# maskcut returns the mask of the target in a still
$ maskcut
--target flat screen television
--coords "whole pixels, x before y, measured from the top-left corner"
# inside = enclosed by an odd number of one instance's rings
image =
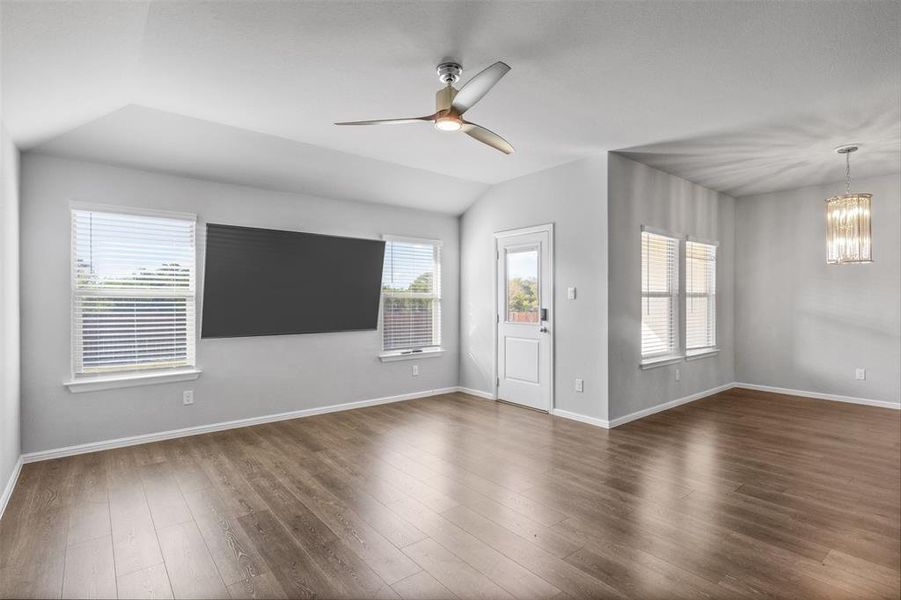
[[[215,338],[374,330],[378,324],[384,250],[384,241],[216,224],[208,224],[206,230],[206,248],[202,316],[202,338]]]

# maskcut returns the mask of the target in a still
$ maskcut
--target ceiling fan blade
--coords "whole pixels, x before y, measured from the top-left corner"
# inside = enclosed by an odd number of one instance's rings
[[[413,118],[388,119],[345,122],[338,122],[333,124],[342,126],[349,125],[392,125],[409,124],[423,122],[433,122],[435,118],[434,115]]]
[[[504,63],[499,61],[488,67],[471,78],[457,93],[452,102],[452,107],[458,114],[462,114],[474,105],[491,90],[491,88],[512,68]]]
[[[513,146],[503,138],[497,134],[481,126],[468,122],[464,122],[461,128],[463,132],[477,140],[494,148],[508,155],[514,152]]]

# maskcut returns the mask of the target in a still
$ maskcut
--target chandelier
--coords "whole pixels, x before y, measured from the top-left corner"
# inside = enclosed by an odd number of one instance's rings
[[[846,145],[835,148],[836,152],[846,157],[846,194],[826,198],[826,222],[827,264],[862,263],[872,262],[871,227],[871,205],[872,195],[867,193],[851,193],[850,154],[858,150],[859,145]]]

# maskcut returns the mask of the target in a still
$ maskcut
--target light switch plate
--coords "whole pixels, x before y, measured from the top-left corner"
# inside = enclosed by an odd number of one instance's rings
[[[568,287],[567,290],[567,299],[572,300],[576,299],[576,288],[574,287]]]
[[[583,392],[583,379],[581,378],[576,378],[574,384],[574,388],[576,392]]]
[[[855,379],[858,380],[865,380],[866,378],[866,369],[864,368],[857,368],[855,374]]]

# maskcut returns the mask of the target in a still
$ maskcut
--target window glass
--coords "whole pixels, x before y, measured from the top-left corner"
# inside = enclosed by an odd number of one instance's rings
[[[195,362],[195,220],[190,218],[173,218],[88,210],[72,210],[72,309],[73,371],[75,375],[93,375],[117,372],[193,366]]]
[[[539,319],[539,297],[538,282],[539,274],[538,269],[539,259],[538,248],[506,250],[506,321],[516,323],[537,323]]]
[[[672,237],[641,231],[641,356],[647,358],[679,353],[678,330],[679,294],[678,287],[678,240]]]
[[[441,339],[440,247],[440,243],[436,241],[406,241],[389,239],[386,243],[382,290],[382,330],[383,334],[382,351],[393,352],[440,347]]]
[[[686,288],[686,349],[695,351],[716,347],[716,245],[692,241],[687,241],[686,246],[686,264],[685,268]]]

